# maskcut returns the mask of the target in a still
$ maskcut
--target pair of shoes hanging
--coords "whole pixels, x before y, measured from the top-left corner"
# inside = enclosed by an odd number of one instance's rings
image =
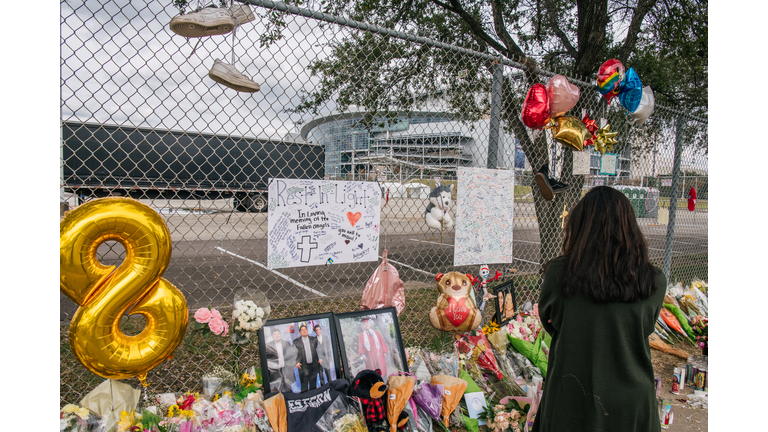
[[[238,3],[229,8],[218,8],[210,6],[181,15],[173,17],[169,25],[170,29],[175,33],[182,36],[190,38],[195,38],[226,34],[234,30],[235,26],[243,24],[255,20],[255,16],[248,5]]]
[[[543,197],[547,201],[551,201],[554,197],[554,195],[563,192],[572,188],[572,185],[568,185],[557,180],[549,178],[548,164],[544,164],[538,171],[535,176],[535,179],[539,186]]]
[[[248,5],[236,3],[227,8],[205,7],[192,12],[174,17],[169,24],[170,29],[175,33],[190,38],[195,38],[226,34],[235,30],[237,26],[255,20],[255,16]],[[214,81],[240,92],[257,92],[261,89],[258,84],[238,71],[234,66],[216,58],[208,75]]]

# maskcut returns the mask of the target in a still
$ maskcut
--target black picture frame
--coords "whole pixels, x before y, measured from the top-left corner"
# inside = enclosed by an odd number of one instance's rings
[[[496,321],[500,327],[501,326],[507,323],[514,317],[518,310],[518,306],[515,295],[515,290],[514,281],[511,279],[494,287],[494,300],[496,307]],[[512,308],[508,308],[508,303],[511,298]],[[499,298],[499,294],[501,294],[504,300],[500,301]]]
[[[313,370],[321,374],[324,379],[329,374],[328,381],[332,381],[341,377],[341,364],[339,356],[339,340],[333,313],[323,313],[303,316],[277,319],[269,319],[263,327],[258,331],[263,387],[264,394],[276,391],[298,393],[302,393],[299,370],[296,366],[290,367],[290,361],[297,361],[299,350],[293,342],[300,337],[300,327],[302,323],[307,324],[307,332],[309,337],[316,337],[315,326],[320,324],[320,334],[330,342],[327,347],[330,351],[333,363],[319,371],[314,368],[321,365],[314,364]],[[277,363],[277,349],[275,344],[270,345],[275,329],[280,332],[281,341],[288,341],[290,346],[283,349],[284,358],[282,371]],[[326,381],[318,375],[315,384],[323,385]],[[323,354],[318,354],[318,359],[329,355],[325,349]],[[307,389],[309,389],[309,380],[312,375],[311,371],[307,383]],[[281,379],[284,374],[285,380]]]
[[[381,369],[385,383],[389,376],[399,372],[409,372],[397,314],[394,306],[380,309],[334,314],[338,336],[342,367],[344,376],[351,382],[360,371],[366,369]],[[363,332],[364,328],[364,318],[368,318],[371,330],[376,330],[381,337],[378,351],[380,353],[374,361],[374,356],[361,354],[360,341],[364,340]],[[368,339],[368,349],[375,351],[375,340]],[[388,351],[382,353],[381,342],[382,338]],[[374,333],[374,338],[378,339],[378,335]],[[384,359],[383,365],[379,362]],[[362,351],[367,350],[363,346]]]

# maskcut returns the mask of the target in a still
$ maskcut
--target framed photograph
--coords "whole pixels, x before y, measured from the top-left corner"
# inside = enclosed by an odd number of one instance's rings
[[[509,322],[509,320],[513,318],[518,308],[515,297],[515,289],[513,280],[510,280],[498,285],[494,288],[496,308],[496,321],[500,326]]]
[[[339,344],[335,323],[332,312],[306,316],[269,320],[259,331],[259,346],[262,369],[264,395],[272,391],[299,393],[319,387],[340,377],[341,373],[338,351]]]
[[[343,371],[346,378],[350,381],[361,371],[367,369],[373,370],[380,369],[385,382],[389,376],[399,372],[408,372],[406,358],[395,307],[338,314],[334,314],[338,333]]]

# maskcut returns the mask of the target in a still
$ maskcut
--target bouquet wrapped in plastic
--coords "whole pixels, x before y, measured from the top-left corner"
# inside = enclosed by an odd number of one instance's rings
[[[492,350],[490,344],[482,332],[469,332],[463,334],[458,344],[459,350],[466,354],[470,354],[472,359],[478,366],[493,373],[498,380],[505,378],[499,368]]]
[[[420,382],[429,382],[431,378],[431,374],[422,355],[421,349],[409,347],[405,349],[408,361],[408,370],[412,372]]]
[[[423,351],[423,357],[426,365],[431,375],[447,375],[455,377],[459,377],[459,362],[457,353],[445,353],[439,354],[427,351]]]
[[[367,432],[367,428],[363,417],[358,411],[353,403],[345,404],[343,398],[336,398],[317,423],[317,427],[324,432]]]
[[[232,339],[232,343],[240,345],[250,342],[250,337],[262,327],[267,321],[271,310],[269,302],[265,294],[262,292],[252,288],[245,288],[236,292],[234,297]]]
[[[72,404],[68,404],[61,409],[60,414],[60,431],[71,432],[106,432],[106,426],[100,417],[86,408]]]

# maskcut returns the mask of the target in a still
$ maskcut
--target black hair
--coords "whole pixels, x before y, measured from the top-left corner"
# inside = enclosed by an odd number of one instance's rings
[[[277,333],[275,332],[280,333],[280,329],[278,327],[274,327],[271,333],[272,334]]]
[[[562,293],[568,297],[580,293],[598,303],[623,302],[634,302],[651,297],[659,287],[656,286],[656,270],[649,260],[646,240],[637,223],[634,211],[628,198],[615,189],[607,186],[599,186],[593,188],[575,205],[566,219],[562,253],[568,258],[562,281]]]
[[[299,332],[302,328],[307,329],[307,326],[303,324],[301,325],[300,325],[299,330]]]
[[[316,324],[313,328],[314,331],[315,329],[315,331],[322,326],[318,325],[320,324]]]

